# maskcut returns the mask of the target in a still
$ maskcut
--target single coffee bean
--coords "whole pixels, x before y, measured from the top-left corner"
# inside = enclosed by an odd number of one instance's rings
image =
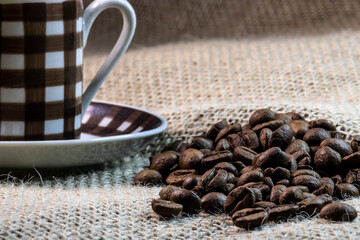
[[[274,186],[273,180],[269,177],[264,177],[263,182],[271,188]]]
[[[293,156],[295,160],[298,164],[299,165],[311,165],[312,161],[311,163],[311,157],[309,153],[303,150],[301,150],[296,152],[291,156]]]
[[[243,130],[241,124],[231,124],[226,126],[222,129],[220,131],[215,139],[216,144],[220,139],[225,138],[230,134],[237,133]]]
[[[300,175],[293,178],[292,183],[294,185],[302,185],[306,186],[310,189],[314,190],[319,188],[321,186],[321,182],[315,177],[308,175]]]
[[[270,168],[266,168],[263,172],[264,177],[270,177],[271,178],[273,174],[274,170],[274,168],[268,167]]]
[[[255,187],[254,189],[254,187],[250,187],[253,192],[255,195],[255,202],[258,202],[263,200],[263,196],[261,191],[259,191],[261,190]]]
[[[224,210],[231,216],[237,211],[238,211],[245,208],[252,208],[254,205],[256,201],[256,197],[254,192],[251,188],[240,186],[241,187],[237,187],[231,191],[228,195],[226,200],[224,204]]]
[[[197,195],[193,192],[189,190],[181,189],[183,190],[178,190],[173,192],[170,197],[170,201],[181,204],[183,207],[183,212],[189,214],[195,214],[201,211],[201,201],[198,195]]]
[[[251,115],[249,120],[249,124],[253,127],[258,124],[265,123],[263,122],[268,122],[272,120],[275,120],[275,112],[274,112],[269,109],[259,109],[261,110],[257,110]]]
[[[261,172],[257,170],[253,170],[245,173],[240,176],[238,180],[237,185],[240,186],[246,183],[253,182],[258,182],[262,181],[264,177],[262,173],[263,172]]]
[[[334,184],[334,183],[332,179],[328,177],[323,177],[319,179],[322,185],[325,184],[335,185]]]
[[[221,162],[228,162],[232,161],[233,157],[233,156],[232,152],[228,150],[224,150],[224,151],[217,152],[205,155],[201,160],[201,163],[204,167],[209,168],[210,168]]]
[[[338,184],[342,183],[342,179],[340,175],[335,175],[332,177],[331,178],[334,183],[334,184]]]
[[[308,122],[304,120],[294,120],[289,123],[289,127],[291,128],[293,132],[293,136],[298,139],[302,139],[306,132],[309,131],[310,127]]]
[[[222,169],[226,170],[229,173],[231,173],[235,175],[236,176],[238,176],[238,171],[236,167],[232,164],[228,162],[221,162],[217,164],[214,167],[214,169],[218,169],[216,170]]]
[[[300,188],[300,190],[304,193],[308,193],[309,192],[309,188],[307,186],[301,185],[296,185],[296,187]]]
[[[300,209],[305,205],[310,202],[313,198],[317,196],[315,194],[314,197],[305,197],[302,201],[296,203],[296,205],[298,205]],[[304,192],[304,196],[306,195]]]
[[[217,191],[221,191],[226,184],[228,175],[227,171],[220,169],[218,170],[213,168],[204,173],[200,179],[198,183],[198,186],[203,188],[205,192]]]
[[[330,133],[324,129],[322,128],[312,128],[304,135],[303,140],[310,146],[316,146],[320,145],[321,142],[326,139],[331,138]]]
[[[286,114],[282,113],[276,113],[275,115],[275,119],[280,120],[281,120],[285,123],[283,124],[286,124],[288,125],[292,120],[292,118]]]
[[[214,148],[213,143],[214,145],[213,140],[209,139],[210,138],[200,137],[195,137],[189,147],[192,148],[200,150],[201,149],[208,149],[213,150]]]
[[[273,208],[272,207],[269,211],[268,209],[268,220],[271,221],[275,221],[275,222],[287,220],[291,217],[296,215],[296,214],[299,210],[299,206],[298,206],[295,204],[287,204],[280,206]]]
[[[288,187],[289,185],[290,187],[290,181],[287,179],[283,179],[275,183],[275,185],[283,185]]]
[[[314,193],[304,192],[303,190],[304,199],[309,198],[311,199],[316,197],[318,195],[312,194]]]
[[[260,144],[263,150],[265,150],[269,148],[269,147],[268,143],[271,136],[273,132],[268,128],[264,128],[260,131],[259,136],[259,138]]]
[[[270,194],[271,188],[266,184],[262,182],[251,182],[247,183],[242,186],[247,187],[254,189],[254,188],[259,189],[263,196],[266,196]]]
[[[318,179],[321,179],[321,176],[315,171],[307,169],[301,169],[296,171],[291,174],[291,177],[294,178],[301,175],[308,175],[314,177]]]
[[[259,201],[261,202],[257,202],[254,204],[254,208],[270,209],[271,208],[275,207],[276,205],[275,203],[268,201]]]
[[[259,151],[260,149],[260,144],[259,139],[256,133],[253,131],[249,129],[245,129],[239,133],[240,136],[245,145],[244,146],[249,148],[254,151]]]
[[[201,175],[191,174],[193,175],[188,175],[184,180],[182,186],[184,189],[191,190],[196,186],[197,186],[198,183],[201,178]]]
[[[227,183],[237,184],[238,178],[239,177],[234,177],[236,176],[232,173],[230,172],[226,172],[228,173],[227,176]]]
[[[346,183],[350,183],[354,184],[355,183],[359,184],[360,182],[360,168],[354,168],[356,169],[352,169],[348,171],[347,175],[343,178],[343,182]]]
[[[331,203],[322,208],[320,212],[320,218],[323,218],[334,221],[346,221],[350,222],[354,220],[357,216],[357,212],[355,208],[350,205],[343,203]]]
[[[232,183],[226,183],[222,190],[222,193],[225,193],[223,194],[228,195],[232,190],[236,188],[236,185]]]
[[[159,199],[153,199],[151,203],[151,204],[153,211],[165,219],[170,219],[177,216],[183,209],[183,206],[180,204],[170,201]]]
[[[221,120],[223,121],[218,122],[211,127],[206,134],[206,137],[212,140],[216,140],[215,139],[221,130],[227,126],[228,124],[226,120]]]
[[[284,152],[278,147],[273,147],[255,156],[253,160],[252,165],[264,169],[268,167],[276,167],[278,166],[285,167],[288,165],[289,161],[292,156]]]
[[[200,167],[201,167],[201,162],[202,158],[204,155],[203,153],[196,149],[191,148],[187,148],[180,156],[179,159],[179,167],[182,169],[196,169]]]
[[[164,175],[166,175],[177,168],[178,164],[179,153],[178,153],[174,151],[167,151],[162,153],[161,153],[150,158],[151,163],[149,168],[157,171]]]
[[[245,146],[245,144],[243,140],[240,135],[240,133],[232,133],[234,134],[229,134],[226,139],[227,139],[228,143],[229,142],[231,150],[232,149],[234,149],[239,146]]]
[[[272,179],[274,182],[278,182],[279,180],[286,179],[290,179],[291,174],[289,170],[285,168],[281,167],[276,167],[273,172],[272,177]]]
[[[151,170],[144,170],[135,175],[134,179],[134,183],[137,184],[153,184],[157,185],[162,183],[162,176],[158,171],[149,169]]]
[[[339,153],[327,146],[324,146],[319,149],[316,153],[314,157],[314,166],[319,169],[326,171],[326,170],[331,171],[335,171],[337,168],[341,163],[341,156]]]
[[[192,169],[182,169],[178,170],[173,171],[175,172],[170,173],[166,179],[166,183],[170,185],[181,186],[183,185],[183,182],[188,175],[196,174],[196,170]]]
[[[324,184],[322,185],[321,186],[321,187],[314,191],[313,190],[313,194],[318,195],[329,194],[327,195],[333,196],[334,192],[334,185],[328,184]]]
[[[242,162],[246,165],[247,165],[251,164],[254,158],[257,154],[257,153],[249,148],[243,146],[239,146],[234,149],[234,156],[237,161],[241,161]]]
[[[300,211],[304,211],[305,212],[311,216],[317,213],[319,213],[324,206],[330,203],[332,203],[332,198],[330,195],[324,194],[322,195],[320,195],[312,199],[312,200],[305,204],[300,207]]]
[[[360,135],[355,135],[357,136],[354,136],[350,144],[353,151],[354,152],[360,152]]]
[[[320,147],[327,146],[339,153],[341,156],[342,157],[349,155],[353,153],[353,151],[351,147],[348,143],[341,139],[331,138],[330,138],[321,142]]]
[[[181,153],[187,149],[188,145],[186,142],[179,140],[174,141],[170,146],[169,145],[168,151],[174,151],[180,153]]]
[[[210,213],[220,213],[224,211],[224,204],[227,196],[222,193],[218,192],[210,192],[201,198],[201,207],[205,212]]]
[[[216,144],[215,151],[219,152],[218,151],[228,150],[230,149],[230,145],[227,139],[222,139]]]
[[[339,198],[340,199],[344,199],[348,198],[355,197],[359,196],[359,191],[354,185],[347,183],[339,183],[341,184],[336,184],[334,189],[334,193],[335,197]]]
[[[168,185],[164,187],[159,193],[160,198],[164,200],[169,200],[172,193],[177,190],[179,190],[181,189],[177,186],[172,185]]]
[[[282,192],[279,198],[279,203],[282,204],[295,203],[300,201],[304,199],[303,191],[298,187],[296,186],[293,186],[289,187]]]
[[[246,165],[240,161],[236,161],[232,162],[229,162],[236,167],[240,175],[240,171],[246,167]]]
[[[261,226],[267,222],[267,218],[268,214],[263,210],[265,209],[257,208],[251,208],[251,210],[249,209],[245,209],[235,212],[233,216],[232,217],[233,223],[238,227],[250,230]]]
[[[261,130],[265,128],[269,128],[270,130],[274,131],[283,125],[287,123],[282,119],[276,119],[271,121],[270,121],[255,125],[252,129],[252,130],[258,134],[259,134]]]
[[[251,171],[256,170],[261,172],[262,170],[261,168],[251,165],[250,165],[246,167],[241,170],[239,174],[240,176],[246,173],[247,172]]]
[[[333,124],[333,123],[325,119],[317,119],[319,120],[310,121],[309,123],[311,128],[322,128],[329,131],[336,131],[336,127]]]
[[[278,184],[280,185],[275,185],[271,190],[270,197],[270,201],[275,203],[279,203],[279,201],[280,195],[288,188],[284,185],[282,185]]]
[[[283,125],[273,132],[269,140],[269,147],[281,147],[279,148],[284,149],[291,143],[293,136],[294,132],[292,130],[289,125]]]
[[[305,120],[305,118],[301,115],[299,113],[291,112],[287,112],[286,115],[287,115],[293,120]]]
[[[344,157],[342,160],[343,164],[346,166],[350,168],[355,168],[360,166],[360,152],[356,152],[354,153]]]

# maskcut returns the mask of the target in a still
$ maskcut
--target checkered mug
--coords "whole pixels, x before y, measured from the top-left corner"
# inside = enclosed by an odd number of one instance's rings
[[[135,31],[136,19],[134,11],[130,4],[124,0],[94,0],[84,11],[82,0],[0,0],[0,47],[1,51],[0,62],[0,141],[73,139],[79,137],[82,117],[91,100],[94,96],[107,76],[128,47]],[[121,34],[113,49],[83,95],[83,76],[82,72],[83,58],[83,49],[87,41],[88,34],[95,19],[102,11],[109,8],[115,8],[121,11],[124,20]]]

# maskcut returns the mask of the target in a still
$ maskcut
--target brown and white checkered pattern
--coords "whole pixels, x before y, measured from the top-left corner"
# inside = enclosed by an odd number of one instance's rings
[[[1,51],[0,64],[0,140],[34,140],[67,139],[78,137],[80,133],[81,119],[82,73],[83,52],[82,25],[82,0],[67,0],[59,3],[33,3],[11,4],[0,4],[0,47]]]

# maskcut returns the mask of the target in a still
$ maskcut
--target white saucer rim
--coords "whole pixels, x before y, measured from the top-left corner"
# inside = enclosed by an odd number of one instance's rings
[[[32,141],[0,141],[0,147],[5,146],[14,146],[18,147],[23,146],[29,147],[33,146],[52,145],[74,145],[87,143],[91,144],[98,143],[110,142],[119,141],[123,141],[147,137],[152,136],[159,134],[164,131],[167,127],[167,123],[165,119],[161,116],[151,111],[141,108],[125,104],[116,103],[107,101],[94,100],[90,103],[100,103],[129,108],[144,112],[154,116],[161,121],[161,125],[154,129],[148,130],[142,132],[126,134],[113,136],[104,137],[100,137],[92,139],[81,139],[59,140]]]

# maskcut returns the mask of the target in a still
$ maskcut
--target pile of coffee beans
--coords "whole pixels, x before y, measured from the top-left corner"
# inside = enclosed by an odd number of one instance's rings
[[[297,216],[311,217],[316,216],[334,221],[353,221],[357,216],[357,211],[351,206],[337,201],[359,196],[360,184],[360,136],[354,136],[350,142],[345,141],[345,135],[338,131],[332,122],[325,119],[307,121],[299,113],[277,113],[268,109],[261,109],[254,112],[246,125],[235,123],[230,124],[225,120],[216,123],[202,136],[195,136],[190,142],[176,141],[163,152],[150,158],[150,168],[135,175],[135,184],[167,184],[159,193],[160,199],[152,200],[152,210],[166,220],[180,214],[191,215],[203,211],[211,214],[226,213],[230,215],[235,225],[242,228],[251,229],[258,227],[268,222],[286,221]]]

